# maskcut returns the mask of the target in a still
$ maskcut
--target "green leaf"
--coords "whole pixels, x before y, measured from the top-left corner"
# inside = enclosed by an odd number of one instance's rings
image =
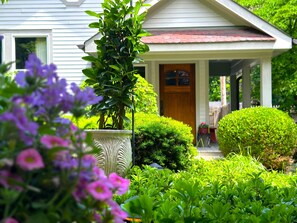
[[[91,16],[93,16],[99,18],[101,18],[99,17],[103,14],[101,13],[97,13],[93,11],[87,10],[86,9],[85,13]]]
[[[46,215],[42,212],[38,212],[34,214],[30,216],[29,216],[26,222],[27,223],[50,223]],[[29,212],[28,214],[30,214]]]

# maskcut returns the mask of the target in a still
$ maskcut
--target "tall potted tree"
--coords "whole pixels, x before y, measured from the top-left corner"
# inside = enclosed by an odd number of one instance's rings
[[[141,42],[141,37],[149,35],[142,27],[146,13],[140,13],[141,8],[145,5],[139,0],[134,5],[128,0],[105,0],[102,4],[103,13],[98,13],[91,11],[85,11],[88,15],[96,17],[98,21],[90,24],[89,27],[98,29],[100,35],[100,39],[94,41],[97,47],[97,51],[96,55],[89,55],[82,58],[92,63],[92,67],[82,70],[86,77],[85,83],[94,88],[95,93],[103,97],[101,102],[91,107],[91,115],[99,116],[98,123],[99,131],[92,131],[95,142],[102,148],[102,152],[98,158],[99,165],[104,168],[106,172],[116,172],[123,175],[125,171],[132,161],[132,152],[130,140],[131,135],[131,131],[124,130],[124,122],[129,120],[126,116],[127,109],[135,109],[132,102],[133,90],[137,81],[136,74],[133,64],[139,60],[138,56],[143,53],[147,52],[149,49],[147,45]]]

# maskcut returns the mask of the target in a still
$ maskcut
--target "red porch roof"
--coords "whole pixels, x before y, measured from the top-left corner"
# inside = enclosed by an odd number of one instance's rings
[[[264,33],[258,31],[254,29],[221,29],[213,30],[215,29],[207,30],[200,30],[196,29],[194,30],[184,30],[174,31],[168,30],[150,31],[151,36],[143,37],[142,41],[147,44],[158,44],[195,43],[209,43],[230,42],[263,41],[274,41],[276,39]]]

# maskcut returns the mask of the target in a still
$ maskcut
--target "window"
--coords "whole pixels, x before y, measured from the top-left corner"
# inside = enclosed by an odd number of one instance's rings
[[[166,75],[166,86],[189,86],[190,84],[189,73],[187,71],[179,70],[175,70],[173,71],[169,71]]]
[[[24,69],[25,65],[25,61],[27,61],[29,54],[34,53],[36,54],[38,58],[43,62],[41,63],[47,63],[47,38],[45,37],[15,37],[15,41],[16,69]]]
[[[137,75],[138,73],[141,77],[145,78],[146,76],[146,67],[144,66],[134,66],[134,69],[137,70]]]

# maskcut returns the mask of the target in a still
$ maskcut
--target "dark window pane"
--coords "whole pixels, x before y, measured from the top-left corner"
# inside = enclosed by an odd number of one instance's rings
[[[24,69],[26,60],[28,59],[29,54],[34,53],[35,53],[40,60],[44,63],[47,63],[46,41],[46,37],[36,38],[25,38],[21,37],[23,38],[15,38],[16,67],[18,69]]]
[[[143,66],[135,66],[134,69],[137,70],[137,75],[138,73],[141,77],[145,78],[146,74],[145,73],[145,67]]]

